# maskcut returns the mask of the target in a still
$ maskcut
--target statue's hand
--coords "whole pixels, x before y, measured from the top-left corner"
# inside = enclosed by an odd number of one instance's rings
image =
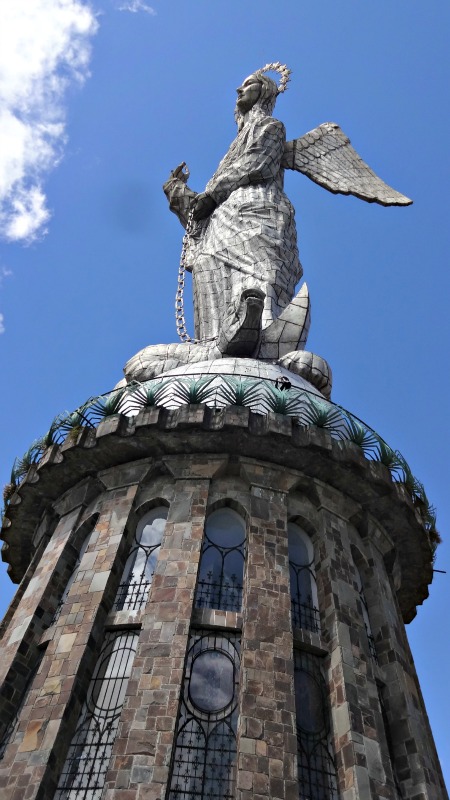
[[[186,162],[183,162],[175,168],[171,173],[169,178],[176,178],[180,180],[185,184],[189,178],[190,174],[189,168],[187,166]]]
[[[214,211],[216,207],[216,203],[212,197],[207,192],[198,194],[194,201],[193,208],[193,217],[194,221],[199,221],[206,218]]]

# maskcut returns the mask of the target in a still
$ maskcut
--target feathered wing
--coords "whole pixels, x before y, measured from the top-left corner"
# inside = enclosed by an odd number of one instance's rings
[[[412,204],[412,200],[393,189],[381,180],[361,158],[352,146],[349,139],[336,123],[323,123],[312,131],[299,138],[286,143],[281,167],[302,172],[315,182],[333,193],[351,194],[368,202],[376,202],[384,206]]]

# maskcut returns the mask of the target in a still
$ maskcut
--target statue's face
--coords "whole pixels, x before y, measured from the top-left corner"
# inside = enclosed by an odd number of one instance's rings
[[[261,92],[261,84],[257,76],[251,75],[243,81],[242,85],[236,90],[238,97],[236,105],[239,111],[243,114],[247,113],[254,105],[260,96]]]

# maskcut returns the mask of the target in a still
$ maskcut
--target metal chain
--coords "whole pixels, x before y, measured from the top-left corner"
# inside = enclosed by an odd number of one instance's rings
[[[186,257],[193,225],[193,207],[189,213],[186,227],[186,231],[183,237],[182,244],[182,248],[178,273],[178,281],[175,302],[175,314],[177,334],[182,342],[196,342],[197,340],[191,338],[187,331],[184,313],[184,292],[186,264]]]
[[[177,333],[182,343],[204,343],[216,341],[216,336],[199,339],[192,338],[187,332],[184,314],[184,293],[187,251],[193,228],[193,214],[194,208],[191,208],[188,217],[185,234],[182,241],[182,248],[178,273],[178,277],[177,290],[175,300],[175,316]]]

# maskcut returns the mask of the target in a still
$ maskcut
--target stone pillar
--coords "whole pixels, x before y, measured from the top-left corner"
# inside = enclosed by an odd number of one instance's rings
[[[381,716],[377,692],[375,663],[371,657],[361,609],[350,543],[357,533],[349,521],[356,509],[347,498],[328,487],[318,487],[318,492],[321,500],[319,562],[317,566],[319,605],[323,612],[323,634],[329,645],[330,655],[324,665],[328,672],[338,783],[343,800],[368,800],[383,797],[395,800],[396,792],[391,773],[387,775],[384,767],[376,721]]]
[[[248,549],[243,610],[240,717],[239,721],[237,786],[239,800],[249,800],[267,798],[271,800],[293,800],[297,797],[296,760],[297,748],[294,713],[292,632],[290,621],[290,599],[286,509],[286,496],[283,492],[253,484],[251,491],[251,516],[248,529]],[[261,474],[258,482],[264,481]]]
[[[104,495],[100,509],[100,515],[88,549],[83,558],[78,573],[67,598],[66,607],[55,625],[45,633],[47,649],[33,686],[34,691],[22,711],[19,726],[19,736],[9,744],[3,767],[9,771],[9,777],[2,790],[4,800],[44,800],[52,796],[56,787],[55,780],[62,766],[86,691],[86,671],[91,671],[95,663],[98,639],[102,634],[106,611],[102,603],[112,597],[118,579],[112,572],[123,537],[124,530],[137,487],[133,486],[111,490]],[[80,509],[76,509],[61,520],[52,539],[50,557],[42,562],[43,573],[48,575],[78,516]],[[33,592],[31,584],[24,600]]]
[[[373,573],[368,594],[377,631],[377,647],[380,669],[380,692],[385,709],[385,720],[393,767],[402,796],[419,800],[444,800],[448,797],[422,697],[420,688],[395,592],[387,575],[381,554],[371,542],[369,546],[372,557]],[[372,522],[369,526],[369,534],[372,541],[381,536]]]
[[[194,463],[191,470],[186,464],[185,472],[191,475],[190,479],[181,478],[175,482],[174,502],[170,506],[164,537],[140,634],[139,642],[120,727],[106,781],[105,800],[160,800],[165,794],[173,745],[185,656],[188,642],[193,600],[204,526],[209,480],[200,478]]]

